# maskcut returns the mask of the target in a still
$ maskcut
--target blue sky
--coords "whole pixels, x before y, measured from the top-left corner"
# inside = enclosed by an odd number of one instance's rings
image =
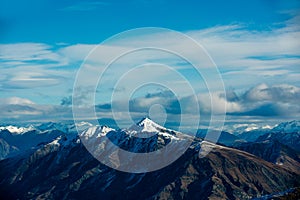
[[[222,113],[222,104],[227,106],[227,121],[264,121],[268,120],[275,121],[294,119],[299,119],[300,108],[297,102],[300,92],[300,65],[300,32],[299,17],[300,1],[293,0],[289,1],[223,1],[219,0],[205,1],[134,0],[130,1],[75,1],[67,0],[55,1],[45,0],[27,1],[5,0],[0,2],[0,103],[1,121],[52,120],[72,119],[70,106],[73,86],[76,75],[84,59],[95,46],[112,36],[126,30],[144,27],[160,27],[179,31],[191,37],[203,46],[218,67],[224,81],[227,98],[216,88],[209,95],[189,65],[183,63],[168,55],[162,56],[155,60],[156,53],[145,53],[154,61],[173,66],[180,73],[187,77],[192,85],[197,85],[197,94],[200,100],[199,104],[204,115],[210,112],[208,102],[213,102]],[[151,103],[163,104],[168,112],[175,115],[177,111],[175,96],[170,95],[170,92],[160,88],[153,88],[139,93],[130,103],[136,117],[144,115]],[[167,34],[141,34],[119,40],[118,48],[127,48],[129,45],[152,44],[176,45],[182,48],[190,49],[186,43],[174,40]],[[98,117],[110,119],[110,96],[109,89],[97,93]],[[124,68],[131,64],[142,63],[149,59],[143,60],[144,54],[122,61]],[[190,105],[191,99],[183,86],[174,81],[186,105]],[[117,89],[126,96],[129,84]],[[166,74],[157,79],[169,80],[175,77]],[[89,90],[83,87],[81,96],[88,96]],[[206,68],[202,71],[207,74],[213,74],[210,68]],[[118,51],[117,47],[106,50],[108,56],[111,51]],[[111,74],[119,74],[122,70],[111,71]],[[190,57],[197,57],[191,48]],[[125,104],[118,99],[119,106]],[[94,63],[93,57],[88,62]],[[112,48],[114,43],[108,43]]]
[[[42,0],[31,0],[27,1],[17,0],[5,0],[0,3],[1,41],[3,43],[28,42],[39,42],[52,44],[61,42],[66,43],[98,43],[107,38],[122,31],[134,28],[151,26],[168,28],[180,31],[195,30],[212,27],[218,25],[226,25],[236,23],[242,23],[254,30],[271,30],[276,24],[288,19],[288,15],[281,12],[292,10],[299,8],[299,1],[285,1],[281,0],[267,1],[261,1],[257,0],[251,1],[223,1],[219,0],[205,1],[177,1],[155,0],[150,1],[144,0],[120,1],[78,1],[64,0],[60,1]]]

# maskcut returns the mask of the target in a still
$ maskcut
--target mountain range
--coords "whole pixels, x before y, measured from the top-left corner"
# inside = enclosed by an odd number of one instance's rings
[[[298,190],[300,186],[300,154],[298,150],[299,136],[299,123],[295,121],[280,124],[265,132],[257,134],[248,141],[242,136],[255,130],[234,134],[223,131],[217,145],[204,140],[205,131],[199,131],[196,138],[164,127],[146,118],[126,129],[115,129],[105,126],[93,126],[87,123],[78,124],[79,130],[78,135],[74,124],[50,123],[24,127],[4,126],[0,128],[1,159],[0,164],[0,199],[250,199],[255,198],[268,199],[276,195],[284,198],[290,196],[297,198]],[[170,164],[160,169],[148,172],[140,171],[139,165],[135,166],[130,165],[130,160],[134,160],[139,153],[146,153],[160,151],[166,146],[170,147],[161,160],[157,159],[147,160],[149,166],[158,166],[181,151],[177,145],[190,144],[180,156]],[[126,162],[122,162],[125,167],[132,167],[135,173],[119,171],[122,166],[119,161],[123,159],[120,152],[110,151],[111,143],[129,152],[137,153]],[[109,163],[103,164],[90,154],[94,152],[106,152],[102,158],[108,158],[114,167],[108,167]],[[199,156],[202,152],[206,156]]]

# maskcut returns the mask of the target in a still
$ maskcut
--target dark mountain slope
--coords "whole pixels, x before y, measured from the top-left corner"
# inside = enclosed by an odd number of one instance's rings
[[[265,160],[281,166],[282,167],[294,172],[299,173],[300,173],[300,153],[286,145],[283,144],[276,140],[266,140],[268,141],[259,142],[243,143],[239,144],[235,147],[241,150],[248,152],[257,156]]]
[[[289,171],[281,167],[265,161],[245,152],[200,141],[195,141],[191,147],[176,161],[170,165],[160,170],[148,173],[136,174],[121,172],[110,168],[100,163],[90,155],[77,137],[65,137],[61,136],[33,153],[7,159],[0,161],[0,193],[1,199],[125,199],[209,199],[246,199],[266,194],[283,191],[300,185],[300,175]],[[198,158],[200,145],[202,150],[206,151],[209,147],[213,147],[212,151],[204,158]],[[141,144],[129,143],[134,147]],[[126,140],[130,140],[132,136],[127,135]],[[163,137],[168,137],[165,132]],[[94,129],[99,133],[100,129]]]

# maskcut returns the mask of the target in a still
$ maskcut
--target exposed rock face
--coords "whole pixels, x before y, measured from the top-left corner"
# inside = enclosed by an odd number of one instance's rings
[[[259,137],[256,141],[258,142],[265,141],[274,141],[276,140],[283,144],[284,144],[290,147],[291,148],[296,150],[300,152],[300,132],[271,132],[269,133],[268,133]]]
[[[286,145],[283,144],[276,140],[268,140],[266,141],[261,142],[241,143],[235,147],[239,149],[248,152],[261,158],[265,160],[281,166],[282,167],[300,174],[300,153]]]
[[[82,122],[78,124],[68,124],[48,122],[46,123],[36,124],[23,127],[21,126],[11,126],[13,125],[5,126],[0,126],[0,160],[10,157],[12,157],[24,152],[25,151],[30,151],[34,149],[40,145],[46,144],[63,134],[77,134],[76,127],[80,130],[83,130],[93,125],[87,122]]]
[[[280,192],[300,185],[300,174],[264,160],[246,152],[213,144],[197,139],[193,143],[181,157],[169,166],[159,170],[147,173],[129,173],[117,171],[102,164],[92,156],[85,148],[77,135],[63,135],[34,151],[0,161],[0,199],[133,199],[246,199],[272,193]],[[91,128],[83,133],[88,137],[108,137],[115,143],[119,145],[123,144],[129,151],[152,151],[160,148],[173,140],[190,140],[189,136],[161,127],[147,127],[140,123],[136,127],[125,130],[118,131],[105,127]],[[142,134],[156,132],[156,135],[146,138],[136,139],[135,134]],[[213,148],[205,158],[199,158],[199,150],[205,150]]]

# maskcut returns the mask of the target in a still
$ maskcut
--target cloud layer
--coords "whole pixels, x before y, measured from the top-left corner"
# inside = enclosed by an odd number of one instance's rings
[[[154,105],[161,105],[170,119],[180,120],[180,114],[193,116],[197,114],[194,105],[199,103],[200,107],[200,113],[205,120],[209,120],[209,116],[211,111],[211,106],[214,106],[217,114],[224,112],[224,107],[226,107],[228,118],[253,119],[291,119],[299,118],[300,106],[298,102],[300,95],[300,88],[292,85],[272,85],[260,84],[243,92],[238,93],[232,90],[228,91],[226,95],[224,93],[198,94],[198,101],[192,96],[179,98],[169,91],[162,91],[148,94],[144,96],[131,99],[129,103],[121,101],[115,103],[114,111],[119,120],[125,120],[127,110],[125,105],[129,104],[129,110],[131,117],[136,120],[141,117],[149,114],[149,109]],[[47,105],[37,104],[27,99],[17,97],[5,98],[0,98],[0,119],[2,122],[19,121],[49,121],[72,120],[71,96],[62,98],[61,105]],[[112,106],[109,101],[108,103],[96,105],[96,112],[99,119],[113,119],[112,110]],[[88,120],[91,115],[87,112],[87,107],[81,106],[81,116],[82,120]]]
[[[175,86],[179,94],[173,94],[167,91],[159,92],[137,97],[130,100],[129,107],[135,115],[146,114],[152,104],[161,104],[168,113],[175,116],[183,112],[193,115],[195,111],[192,105],[199,104],[202,114],[209,116],[212,104],[218,113],[223,113],[226,105],[228,116],[238,118],[243,117],[282,118],[287,117],[298,118],[300,109],[298,103],[300,95],[299,87],[300,73],[299,69],[300,57],[300,39],[299,13],[290,13],[292,17],[281,24],[274,25],[271,30],[252,31],[242,24],[223,25],[205,29],[184,32],[196,40],[209,54],[218,67],[226,87],[226,94],[213,87],[210,94],[201,89],[205,86],[203,79],[201,83],[189,65],[180,59],[176,59],[170,53],[159,51],[141,51],[119,59],[118,63],[107,72],[108,76],[104,81],[110,91],[115,90],[121,97],[129,94],[138,78],[144,78],[135,74],[130,75],[127,82],[118,87],[112,84],[112,80],[116,79],[130,69],[132,64],[159,63],[170,66],[177,72],[185,77],[196,90],[198,101],[187,93],[186,85],[166,70],[158,74],[156,70],[148,70],[145,74],[149,77],[155,77],[155,81],[163,80]],[[34,120],[43,119],[47,120],[72,119],[71,107],[72,101],[72,90],[77,71],[85,58],[98,44],[58,44],[28,43],[17,43],[13,44],[0,44],[0,63],[1,67],[0,82],[0,113],[2,121],[17,120]],[[197,51],[185,41],[178,38],[167,32],[148,32],[131,37],[121,38],[102,46],[102,51],[96,52],[85,60],[91,70],[83,79],[88,83],[94,72],[105,67],[105,63],[117,52],[122,52],[132,47],[143,46],[147,47],[159,44],[171,49],[184,49],[191,59],[200,63],[202,72],[209,75],[205,78],[212,82],[216,81],[210,75],[213,62],[205,62]],[[98,116],[102,118],[111,118],[111,102],[107,91],[101,92],[96,91]],[[83,114],[86,101],[93,92],[87,88],[82,88],[78,97],[83,106]],[[128,103],[119,98],[116,105],[121,118],[124,111],[124,105]],[[81,5],[82,9],[92,9],[96,6],[104,6],[100,3]],[[70,11],[78,10],[77,6],[65,8]]]
[[[297,84],[300,77],[299,67],[300,57],[300,27],[297,21],[300,15],[294,15],[293,17],[271,30],[255,31],[248,30],[246,26],[241,24],[218,26],[201,30],[185,32],[205,48],[219,68],[227,87],[241,88],[256,84],[262,79],[271,84],[277,83],[279,77],[284,82],[291,84]],[[81,63],[89,53],[97,44],[62,44],[52,45],[40,43],[17,43],[15,44],[4,44],[0,45],[1,72],[0,79],[0,90],[23,88],[48,87],[50,88],[55,85],[64,84],[65,78],[74,80],[75,76],[74,70],[78,69]],[[155,32],[135,36],[130,38],[122,38],[117,40],[115,44],[111,43],[110,46],[102,46],[105,50],[99,55],[95,54],[86,60],[93,67],[103,67],[101,58],[108,58],[114,53],[129,47],[142,45],[147,46],[158,44],[166,45],[166,48],[185,49],[189,49],[189,57],[199,60],[199,56],[194,49],[187,45],[184,40],[179,40],[168,33],[159,33]],[[167,54],[161,56],[162,52],[146,52],[148,53],[136,55],[123,60],[120,64],[124,67],[128,66],[133,63],[159,62],[164,64],[168,64],[176,69],[181,73],[186,67],[172,56]],[[161,59],[157,61],[157,56]],[[71,88],[72,84],[67,86]]]

